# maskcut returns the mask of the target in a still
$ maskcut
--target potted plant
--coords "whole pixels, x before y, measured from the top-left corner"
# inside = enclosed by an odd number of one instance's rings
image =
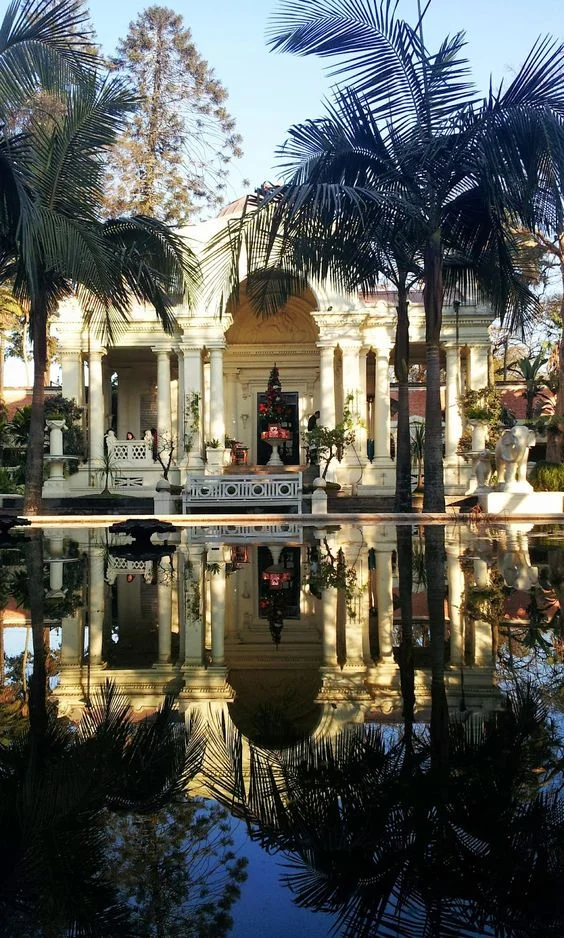
[[[213,438],[205,441],[206,463],[210,471],[219,471],[223,466],[225,449],[221,444],[220,440],[216,438]]]
[[[479,452],[485,449],[488,429],[495,427],[500,423],[503,410],[499,391],[492,385],[479,389],[469,389],[460,400],[460,405],[463,416],[472,427],[472,452]]]

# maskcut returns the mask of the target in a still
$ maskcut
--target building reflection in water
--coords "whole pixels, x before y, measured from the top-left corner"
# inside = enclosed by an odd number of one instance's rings
[[[246,527],[185,529],[167,550],[160,545],[154,556],[128,553],[123,540],[101,529],[62,531],[48,535],[50,546],[70,536],[89,557],[85,602],[62,620],[61,669],[56,695],[61,712],[78,717],[89,693],[109,677],[126,692],[138,716],[152,711],[167,691],[177,691],[182,709],[218,707],[251,740],[284,730],[300,737],[334,735],[350,723],[402,721],[402,699],[398,652],[401,644],[402,616],[398,595],[397,537],[394,526],[373,528],[344,525],[337,530],[283,525],[254,530]],[[445,683],[449,710],[492,711],[503,705],[495,679],[492,616],[479,611],[487,603],[494,552],[490,541],[459,525],[446,528],[445,599]],[[413,557],[412,623],[416,720],[423,722],[429,719],[431,696],[430,632],[421,544],[416,539]],[[526,531],[514,529],[497,532],[497,571],[509,586],[526,590],[533,574],[526,546]],[[52,577],[61,577],[56,563],[51,565]]]

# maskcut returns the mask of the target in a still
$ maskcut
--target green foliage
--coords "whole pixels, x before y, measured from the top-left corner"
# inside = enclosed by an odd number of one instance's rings
[[[15,296],[29,314],[30,334],[33,344],[36,380],[26,475],[25,510],[34,513],[40,510],[43,475],[42,451],[44,426],[43,379],[47,362],[47,322],[62,299],[76,292],[88,311],[88,325],[110,335],[116,320],[126,320],[132,300],[151,303],[165,328],[172,329],[172,295],[178,296],[197,273],[198,263],[178,236],[152,218],[134,217],[103,221],[99,212],[104,193],[105,156],[137,101],[121,78],[108,78],[98,70],[101,64],[83,34],[78,40],[73,30],[88,17],[78,0],[62,0],[54,4],[33,0],[10,6],[2,26],[5,38],[17,21],[21,49],[5,44],[0,47],[0,108],[6,108],[3,88],[7,95],[19,82],[20,100],[26,98],[46,78],[61,100],[60,115],[47,123],[31,118],[23,137],[7,137],[7,125],[3,125],[5,157],[1,179],[0,219],[5,263],[0,272],[0,282],[16,284]]]
[[[535,465],[529,474],[528,479],[535,491],[543,491],[564,492],[564,464],[539,461]]]
[[[171,938],[204,938],[211,935],[226,938],[233,925],[231,910],[240,895],[240,885],[246,878],[246,860],[235,855],[228,820],[228,812],[217,804],[201,799],[193,799],[184,795],[156,813],[143,817],[128,814],[112,816],[108,826],[110,837],[107,850],[110,875],[118,883],[122,901],[132,907],[132,924],[136,938],[157,938],[161,935]]]
[[[349,619],[356,618],[356,605],[363,591],[363,587],[359,586],[355,566],[347,565],[345,554],[341,548],[333,555],[327,539],[324,539],[322,548],[313,548],[310,552],[310,571],[309,584],[310,590],[316,597],[321,597],[323,589],[335,589],[344,593],[346,610]]]
[[[526,416],[527,420],[532,420],[533,416],[533,408],[535,399],[541,390],[546,384],[546,377],[541,374],[548,360],[542,353],[538,353],[534,358],[523,357],[510,366],[509,370],[525,381],[525,388],[521,395],[526,399]]]
[[[195,438],[198,435],[200,427],[200,407],[201,395],[197,392],[191,391],[185,398],[185,452],[190,453],[193,447]]]
[[[23,490],[14,480],[13,474],[9,472],[6,468],[0,466],[0,492],[7,494],[21,494]]]
[[[128,214],[151,215],[171,225],[182,226],[192,220],[201,207],[218,207],[224,199],[226,170],[232,158],[241,156],[241,139],[235,130],[235,122],[226,109],[227,92],[196,48],[190,30],[184,27],[182,16],[167,7],[152,5],[139,14],[129,27],[128,34],[119,44],[112,66],[119,76],[130,84],[140,102],[138,109],[127,119],[125,128],[109,154],[109,185],[105,206],[108,214],[116,216]]]
[[[119,463],[113,451],[106,448],[100,460],[100,467],[96,470],[96,474],[103,487],[101,495],[107,496],[111,494],[110,489],[110,485],[114,485],[120,470]]]
[[[496,424],[500,422],[502,410],[501,396],[498,390],[494,386],[489,386],[484,388],[476,390],[469,389],[461,399],[460,404],[464,417],[470,421],[483,421],[489,424]]]
[[[321,477],[326,479],[331,461],[335,458],[341,462],[347,447],[353,445],[356,437],[355,428],[361,424],[351,411],[352,396],[349,395],[346,400],[342,420],[338,422],[334,428],[329,428],[318,424],[313,430],[303,432],[302,438],[307,448],[311,451],[315,451],[317,459],[326,462]]]
[[[425,448],[426,429],[425,422],[419,422],[411,427],[411,457],[417,468],[417,478],[416,489],[419,490],[422,488],[423,478],[423,467]]]
[[[133,723],[130,704],[109,681],[88,700],[79,728],[71,725],[68,720],[58,720],[50,707],[42,730],[34,722],[31,697],[39,692],[32,680],[30,684],[30,722],[26,732],[8,747],[0,747],[0,819],[4,846],[3,887],[0,893],[0,932],[1,936],[24,935],[139,935],[132,925],[130,911],[118,895],[118,887],[108,870],[108,854],[112,845],[112,815],[155,815],[182,796],[188,782],[201,768],[203,745],[198,726],[192,722],[186,730],[169,697],[151,719]],[[156,856],[145,854],[144,861],[158,862]],[[75,886],[67,889],[71,875]],[[33,813],[33,824],[27,823]]]

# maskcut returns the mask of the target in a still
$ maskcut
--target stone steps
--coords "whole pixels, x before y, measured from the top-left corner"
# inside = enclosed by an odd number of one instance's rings
[[[338,494],[328,495],[328,511],[331,513],[370,513],[379,512],[388,513],[393,511],[393,504],[394,500],[392,496],[353,496]]]

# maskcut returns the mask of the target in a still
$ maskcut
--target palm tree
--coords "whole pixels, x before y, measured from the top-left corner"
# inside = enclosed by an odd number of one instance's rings
[[[132,298],[152,304],[167,331],[174,327],[170,311],[173,297],[182,296],[186,280],[195,282],[197,266],[181,240],[154,219],[139,217],[102,221],[99,211],[102,199],[104,153],[115,141],[126,115],[135,104],[131,92],[118,78],[101,80],[96,73],[97,59],[90,53],[80,73],[70,75],[67,67],[57,88],[61,96],[61,112],[46,122],[32,117],[22,133],[11,132],[5,120],[0,129],[0,185],[5,195],[0,212],[2,251],[0,258],[0,281],[13,283],[14,294],[29,312],[34,353],[34,383],[23,510],[33,514],[40,510],[43,471],[44,377],[47,355],[47,321],[62,299],[76,291],[87,312],[89,320],[110,330],[115,316],[125,320]],[[79,4],[66,1],[55,5],[45,31],[56,37],[63,59],[74,41],[73,22],[67,14]],[[20,16],[32,30],[39,9],[45,5],[40,2],[22,6]],[[21,76],[22,86],[30,80],[25,69]],[[0,117],[6,102],[0,94]]]
[[[325,122],[310,122],[292,130],[293,147],[283,151],[290,182],[268,193],[259,211],[232,223],[226,236],[232,255],[230,287],[236,286],[235,265],[239,258],[238,246],[243,243],[251,270],[265,267],[265,260],[275,268],[296,269],[302,282],[308,274],[329,272],[344,284],[350,282],[339,261],[338,239],[362,232],[360,247],[366,243],[365,231],[380,230],[376,244],[391,248],[400,218],[409,219],[409,244],[421,259],[426,328],[427,376],[425,475],[425,509],[444,510],[440,389],[440,337],[444,294],[457,283],[467,291],[478,284],[493,302],[495,312],[505,314],[510,309],[521,315],[531,307],[531,295],[515,273],[519,252],[513,232],[524,219],[548,226],[561,206],[555,164],[562,161],[564,68],[563,47],[547,39],[538,42],[511,84],[479,101],[470,82],[462,32],[444,41],[436,53],[428,52],[419,29],[395,18],[392,0],[306,0],[286,3],[275,16],[272,44],[276,50],[338,58],[337,74],[349,84],[369,122],[376,127],[386,149],[400,158],[390,167],[372,138],[349,148],[350,166],[346,169],[346,147],[333,152],[330,160],[319,138],[325,131]],[[447,251],[458,261],[451,270],[446,261]]]
[[[526,420],[533,420],[533,410],[535,399],[538,394],[545,384],[541,377],[541,373],[548,360],[542,353],[539,353],[533,358],[524,357],[515,362],[509,367],[509,371],[523,379],[525,383],[525,388],[521,395],[526,398]]]

